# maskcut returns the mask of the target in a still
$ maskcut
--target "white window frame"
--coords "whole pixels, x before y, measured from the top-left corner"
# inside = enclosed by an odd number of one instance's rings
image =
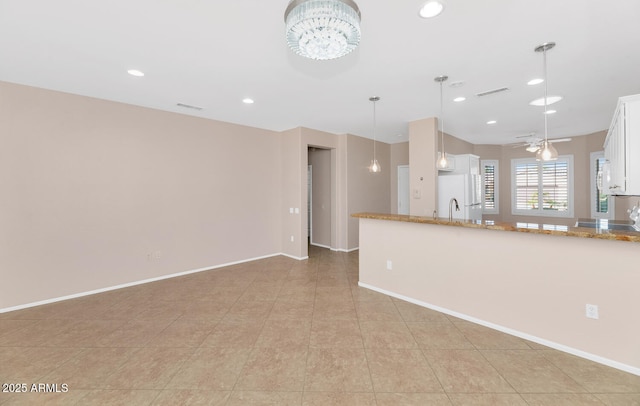
[[[513,215],[524,216],[552,217],[565,218],[574,218],[574,164],[573,155],[563,155],[558,157],[558,161],[567,161],[568,183],[568,202],[566,211],[544,210],[541,206],[536,210],[518,210],[516,205],[517,197],[516,172],[516,166],[520,164],[525,164],[538,163],[541,167],[544,162],[538,161],[534,158],[511,159],[511,211]],[[538,175],[541,176],[541,170]]]
[[[481,160],[481,166],[482,188],[482,200],[483,214],[499,214],[499,160]],[[494,209],[487,209],[485,206],[485,168],[488,166],[494,166]]]
[[[590,153],[590,208],[591,218],[598,219],[606,219],[613,220],[615,217],[615,198],[609,194],[608,198],[608,212],[606,213],[597,212],[595,202],[597,198],[598,191],[597,181],[596,160],[604,157],[604,151],[599,151]]]

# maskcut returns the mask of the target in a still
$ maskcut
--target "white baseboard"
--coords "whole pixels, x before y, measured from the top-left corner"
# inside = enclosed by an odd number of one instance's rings
[[[359,247],[355,247],[357,248],[347,249],[332,249],[332,251],[341,252],[349,253],[355,251],[359,250]]]
[[[302,257],[298,257],[284,253],[281,253],[277,255],[280,255],[300,261],[305,260],[309,258],[308,256]]]
[[[310,246],[311,245],[322,248],[328,249],[334,252],[345,252],[347,253],[359,250],[359,247],[354,248],[350,249],[339,248],[335,248],[321,244],[310,242]]]
[[[317,247],[328,249],[333,251],[337,251],[336,250],[329,246],[312,242],[310,242],[310,245]]]
[[[632,366],[583,351],[518,331],[473,317],[434,305],[417,300],[363,283],[358,282],[359,286],[399,299],[446,314],[508,334],[527,340],[598,363],[639,376],[640,376],[640,368]]]
[[[93,290],[65,296],[29,303],[2,309],[0,309],[0,313],[14,311],[37,306],[81,297],[105,292],[138,285],[186,275],[206,271],[212,270],[233,265],[264,259],[281,255],[287,256],[286,254],[280,253],[276,253],[263,256],[211,266],[161,276],[127,283]]]

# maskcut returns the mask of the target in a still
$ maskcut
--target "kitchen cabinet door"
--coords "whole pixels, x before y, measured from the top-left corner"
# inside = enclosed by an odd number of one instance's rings
[[[620,98],[604,144],[606,163],[603,167],[602,180],[603,186],[602,193],[613,195],[640,196],[640,94]]]
[[[607,171],[604,175],[604,193],[613,194],[624,194],[626,191],[626,164],[624,118],[625,105],[621,104],[618,109],[616,114],[612,122],[605,144],[605,158],[608,164]]]

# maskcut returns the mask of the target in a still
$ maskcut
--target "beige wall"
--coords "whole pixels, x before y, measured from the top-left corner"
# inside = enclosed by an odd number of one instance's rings
[[[444,134],[445,150],[446,153],[455,155],[462,154],[474,154],[474,144],[461,140],[446,133]],[[439,145],[438,152],[441,148]],[[438,139],[438,143],[441,141]]]
[[[280,190],[281,198],[281,205],[279,213],[282,217],[282,230],[280,242],[283,254],[296,258],[303,258],[307,256],[306,242],[307,238],[306,207],[306,196],[303,196],[303,190],[306,194],[306,187],[301,186],[306,184],[306,150],[303,158],[302,152],[302,128],[297,128],[282,132],[280,136],[281,144],[281,177],[282,181]],[[291,209],[298,209],[298,213],[291,213]]]
[[[436,159],[438,126],[436,118],[428,118],[409,123],[409,137],[410,149],[409,154],[410,176],[410,214],[416,216],[432,216],[437,209],[437,180]]]
[[[397,214],[398,210],[398,166],[403,165],[409,165],[409,142],[403,142],[390,145],[390,171],[391,169],[390,178],[390,207],[391,213]]]
[[[390,175],[391,171],[390,156],[390,144],[376,142],[376,156],[382,168],[382,172],[373,174],[368,171],[373,154],[373,140],[352,135],[346,135],[348,162],[347,177],[348,225],[348,249],[351,250],[359,247],[358,219],[350,217],[351,214],[361,212],[379,212],[386,213],[390,212]]]
[[[638,243],[558,236],[368,219],[360,219],[360,284],[442,311],[547,345],[623,369],[640,375],[640,348],[638,344],[640,324],[634,322],[640,301],[637,291],[640,284],[640,275],[635,267],[611,265],[637,263]],[[600,318],[596,320],[585,318],[585,304],[599,305]],[[542,263],[537,257],[543,253],[551,259]],[[392,261],[393,271],[386,270],[387,260]]]
[[[0,268],[0,309],[133,282],[282,252],[283,210],[283,156],[279,134],[269,131],[0,82]]]
[[[356,211],[390,211],[390,144],[377,142],[377,157],[384,170],[381,174],[370,174],[366,169],[372,156],[373,141],[352,135],[339,135],[303,128],[275,132],[57,92],[0,82],[0,245],[0,269],[4,283],[0,284],[0,309],[7,309],[212,267],[281,253],[298,259],[307,257],[307,170],[309,145],[326,149],[329,156],[322,159],[329,182],[329,200],[322,200],[330,217],[329,230],[323,230],[321,240],[337,251],[358,248],[357,221],[349,216]],[[289,208],[299,209],[290,215]]]

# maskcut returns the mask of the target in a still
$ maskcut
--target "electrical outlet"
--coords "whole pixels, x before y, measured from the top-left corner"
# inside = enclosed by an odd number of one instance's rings
[[[294,237],[292,234],[290,237],[290,241],[293,242],[294,242]]]
[[[387,270],[392,270],[392,262],[391,260],[387,260],[387,266],[386,264]]]
[[[586,304],[586,317],[588,318],[595,319],[599,319],[599,315],[598,306],[596,305],[590,304]]]

